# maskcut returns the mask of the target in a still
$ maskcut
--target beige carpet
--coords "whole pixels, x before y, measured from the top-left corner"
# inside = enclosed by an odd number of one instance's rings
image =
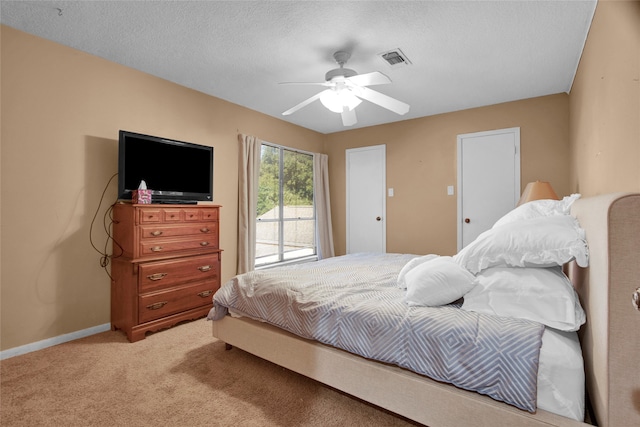
[[[152,334],[137,343],[129,343],[121,332],[106,332],[35,352],[1,361],[0,422],[2,426],[301,426],[410,426],[414,424],[237,349],[226,351],[224,344],[211,337],[211,324],[203,319]]]

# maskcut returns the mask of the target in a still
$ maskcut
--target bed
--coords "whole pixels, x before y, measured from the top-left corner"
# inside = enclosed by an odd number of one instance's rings
[[[640,314],[630,302],[640,282],[640,194],[611,194],[576,200],[571,205],[571,218],[575,217],[584,231],[588,245],[588,268],[581,268],[576,263],[587,264],[576,251],[570,257],[576,260],[565,266],[574,286],[587,319],[579,330],[588,398],[587,423],[615,427],[640,425],[640,376],[635,368],[634,357],[640,353]],[[410,419],[432,427],[468,425],[485,426],[578,426],[586,423],[541,409],[524,410],[482,394],[429,378],[393,364],[379,362],[300,336],[247,316],[224,315],[212,322],[213,335],[224,342]],[[500,266],[466,265],[479,276],[475,269],[489,271]]]

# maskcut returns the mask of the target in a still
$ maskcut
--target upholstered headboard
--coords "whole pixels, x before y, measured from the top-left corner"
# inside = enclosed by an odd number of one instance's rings
[[[585,230],[590,252],[590,266],[584,270],[572,264],[569,272],[587,313],[587,322],[580,330],[585,366],[588,395],[598,425],[602,427],[640,426],[640,312],[632,305],[632,295],[640,285],[640,194],[618,193],[578,199],[572,207],[572,213]]]

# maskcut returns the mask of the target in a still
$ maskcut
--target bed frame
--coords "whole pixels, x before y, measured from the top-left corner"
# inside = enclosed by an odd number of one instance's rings
[[[640,355],[640,311],[635,310],[631,302],[633,294],[640,285],[640,194],[618,193],[580,199],[573,204],[572,212],[585,230],[590,249],[590,266],[585,270],[571,264],[569,274],[581,298],[588,320],[580,332],[584,357],[588,398],[588,417],[592,423],[602,427],[640,426],[640,374],[638,362]],[[540,410],[532,414],[482,395],[432,380],[404,369],[370,360],[314,341],[306,340],[264,323],[227,316],[221,320],[212,322],[213,335],[224,342],[373,404],[430,427],[439,427],[468,425],[492,427],[535,426],[583,426],[590,425]]]

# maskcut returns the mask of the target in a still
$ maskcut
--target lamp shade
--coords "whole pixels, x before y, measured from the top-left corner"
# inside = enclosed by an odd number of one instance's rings
[[[553,189],[549,182],[536,181],[528,183],[523,192],[520,199],[517,204],[517,207],[525,203],[536,200],[544,199],[548,199],[559,200],[559,198]]]

